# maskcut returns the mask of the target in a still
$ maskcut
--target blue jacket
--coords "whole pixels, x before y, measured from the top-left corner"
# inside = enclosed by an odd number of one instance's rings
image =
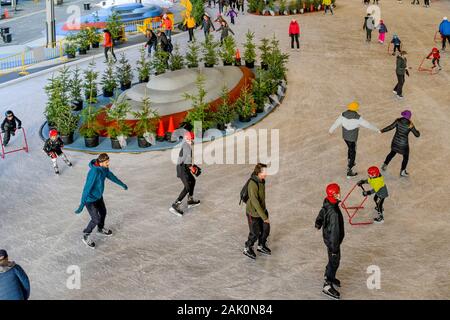
[[[387,28],[385,24],[380,24],[379,27],[379,33],[384,33],[388,32]]]
[[[395,45],[399,45],[401,44],[401,40],[397,37],[394,37],[391,42],[392,43]]]
[[[18,265],[13,262],[9,262],[11,263],[7,266],[0,267],[0,300],[28,300],[30,293],[30,283],[28,277],[23,269]]]
[[[81,212],[86,203],[91,203],[96,201],[102,198],[104,190],[104,183],[106,178],[117,184],[122,187],[126,190],[127,186],[110,171],[109,168],[106,168],[96,165],[96,161],[94,158],[89,164],[90,170],[87,176],[80,203],[80,207],[77,211],[77,214]]]
[[[443,20],[440,25],[439,27],[439,31],[442,35],[447,36],[449,36],[450,34],[450,21],[447,20]]]

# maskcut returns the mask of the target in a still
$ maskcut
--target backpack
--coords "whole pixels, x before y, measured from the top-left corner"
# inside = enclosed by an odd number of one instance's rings
[[[245,184],[242,189],[240,193],[240,200],[239,204],[240,206],[242,202],[247,203],[248,199],[249,199],[248,190],[248,186],[250,181],[253,180],[255,183],[256,181],[250,177]],[[257,184],[259,190],[259,185],[257,182]]]

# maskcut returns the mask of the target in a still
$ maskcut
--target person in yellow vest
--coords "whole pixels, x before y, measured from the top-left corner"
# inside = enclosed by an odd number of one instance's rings
[[[194,29],[196,25],[195,19],[189,14],[187,14],[184,21],[183,25],[186,25],[187,28],[189,33],[189,40],[188,42],[195,40],[194,33]]]
[[[384,182],[384,177],[380,174],[380,170],[375,166],[373,166],[368,169],[368,174],[369,178],[365,180],[361,180],[357,183],[359,187],[365,184],[369,184],[373,189],[371,190],[363,191],[363,196],[367,196],[375,193],[374,200],[376,205],[376,209],[378,213],[378,217],[373,219],[375,223],[383,223],[384,221],[383,210],[384,212],[383,206],[385,198],[389,196],[387,187]]]

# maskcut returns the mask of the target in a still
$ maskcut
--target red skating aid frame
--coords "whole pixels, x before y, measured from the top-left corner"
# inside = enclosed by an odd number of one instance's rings
[[[351,193],[353,192],[358,185],[356,183],[354,186],[349,192],[341,203],[341,208],[345,210],[349,218],[349,221],[350,225],[368,225],[373,224],[373,220],[365,222],[353,222],[353,219],[356,215],[359,210],[364,208],[363,204],[364,204],[368,197],[369,196],[365,196],[361,203],[357,206],[353,206],[349,207],[346,204],[346,202]],[[353,214],[350,213],[349,210],[354,210]],[[361,185],[361,188],[364,192],[364,189]]]
[[[18,149],[12,150],[5,152],[5,148],[3,144],[3,138],[1,134],[0,132],[1,155],[0,155],[2,159],[4,159],[6,154],[8,154],[24,150],[24,151],[28,153],[28,145],[24,128],[22,126],[21,130],[22,129],[24,141],[24,145],[22,148]]]
[[[442,36],[441,36],[439,31],[436,31],[434,38],[434,42],[437,43],[441,43],[442,41]]]
[[[429,75],[434,75],[438,73],[439,72],[438,68],[424,68],[422,67],[425,61],[425,60],[429,60],[425,57],[424,57],[421,62],[421,63],[418,68],[418,71],[421,72],[428,72],[431,74]],[[433,72],[433,69],[436,69],[436,72]]]

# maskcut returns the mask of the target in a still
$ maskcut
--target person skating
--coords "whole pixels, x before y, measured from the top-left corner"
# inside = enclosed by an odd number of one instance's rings
[[[234,26],[235,22],[235,18],[236,18],[238,14],[237,13],[234,9],[234,8],[231,7],[227,14],[230,18],[230,21]]]
[[[297,51],[299,51],[299,41],[300,31],[300,27],[296,19],[292,19],[289,26],[289,35],[291,39],[291,49],[294,50],[294,40],[295,40],[297,48]]]
[[[373,18],[370,13],[367,13],[367,15],[364,19],[363,30],[366,30],[366,41],[369,42],[371,41],[371,36],[372,32],[375,27],[375,23]]]
[[[0,300],[28,300],[30,295],[30,282],[28,277],[24,270],[17,264],[13,261],[9,261],[8,254],[6,250],[2,249],[0,251]]]
[[[240,10],[243,15],[245,14],[244,9],[244,0],[237,0],[237,9],[238,13]]]
[[[5,112],[5,118],[2,123],[1,126],[1,131],[3,135],[3,146],[7,146],[10,140],[10,137],[15,135],[16,130],[21,128],[22,123],[20,119],[16,117],[12,111],[10,110],[9,110]]]
[[[266,208],[265,197],[266,199],[265,188],[265,181],[267,174],[267,164],[258,163],[255,167],[253,172],[245,187],[247,187],[246,212],[247,220],[249,228],[249,232],[248,239],[245,244],[243,254],[252,259],[256,259],[256,255],[253,248],[254,244],[258,239],[258,244],[257,251],[266,255],[271,255],[271,251],[267,245],[267,239],[270,233],[270,227],[269,214]]]
[[[44,151],[51,159],[55,173],[59,175],[59,170],[57,162],[57,157],[61,157],[66,164],[70,167],[72,167],[72,163],[70,161],[62,150],[64,143],[58,135],[58,131],[54,129],[49,131],[49,137],[46,141],[43,148]]]
[[[355,101],[347,106],[348,110],[342,113],[336,120],[329,130],[329,132],[331,135],[338,126],[342,126],[342,135],[344,140],[348,147],[348,156],[347,175],[347,179],[357,175],[357,172],[352,171],[355,165],[356,153],[356,146],[359,133],[359,127],[361,126],[370,129],[374,131],[380,132],[380,130],[375,126],[371,124],[360,116],[358,113],[359,107],[359,103]]]
[[[209,15],[206,12],[203,17],[202,26],[201,24],[201,29],[203,29],[205,37],[205,42],[208,38],[209,33],[210,35],[211,28],[214,32],[216,30],[213,23],[212,22]]]
[[[440,54],[439,50],[435,47],[434,47],[427,57],[427,59],[431,59],[432,56],[432,61],[433,67],[431,68],[435,68],[437,66],[438,66],[440,71],[442,68],[440,64]]]
[[[113,39],[112,36],[111,32],[107,29],[104,29],[104,52],[106,63],[109,61],[108,54],[109,51],[111,51],[111,55],[113,56],[114,60],[114,62],[117,62],[117,59],[115,55],[113,47],[114,47]]]
[[[397,55],[396,66],[396,74],[398,81],[396,85],[393,90],[393,93],[396,94],[397,98],[402,99],[403,99],[403,88],[405,81],[405,74],[409,77],[409,73],[408,69],[406,56],[407,52],[405,51],[401,51],[399,55]]]
[[[188,195],[188,199],[187,204],[189,209],[200,205],[200,200],[194,199],[194,191],[196,183],[195,175],[199,169],[193,162],[193,153],[192,146],[194,138],[194,134],[190,132],[186,132],[184,136],[184,140],[180,150],[179,156],[177,160],[177,167],[176,165],[177,177],[183,182],[183,189],[176,200],[169,209],[170,212],[174,214],[179,216],[183,216],[184,212],[182,209],[182,202],[184,198]]]
[[[384,172],[386,169],[390,162],[394,157],[397,153],[403,155],[403,160],[401,166],[400,176],[405,177],[410,176],[406,170],[409,159],[409,141],[408,136],[411,131],[415,137],[420,137],[420,133],[415,127],[411,120],[412,112],[408,110],[404,110],[401,114],[401,117],[397,119],[390,125],[386,127],[381,130],[382,133],[387,132],[391,130],[396,129],[391,145],[391,152],[387,156],[381,168]]]
[[[102,235],[108,236],[112,236],[112,231],[104,227],[107,210],[103,199],[104,185],[106,178],[120,186],[125,190],[128,189],[127,185],[114,175],[109,169],[110,162],[109,157],[106,153],[101,153],[97,159],[93,159],[89,164],[90,169],[87,176],[81,199],[79,208],[74,213],[80,214],[85,206],[89,213],[91,220],[87,226],[83,231],[83,236],[82,241],[90,248],[95,249],[95,243],[90,238],[90,236],[95,227],[97,227],[97,232]]]
[[[379,35],[378,40],[380,44],[384,44],[385,38],[385,36],[388,31],[388,30],[383,20],[380,20],[380,23],[378,28],[379,32]]]
[[[332,6],[332,0],[323,0],[322,5],[324,8],[324,15],[326,14],[329,9],[332,15],[334,14]]]
[[[225,20],[221,21],[221,27],[215,31],[217,32],[221,31],[221,35],[220,39],[222,45],[223,43],[223,41],[229,34],[230,33],[234,35],[235,35],[234,33],[229,27],[226,21]]]
[[[373,166],[367,169],[369,178],[364,180],[365,179],[361,180],[357,183],[359,187],[369,183],[372,188],[371,190],[367,190],[363,191],[363,196],[368,196],[375,193],[374,200],[376,206],[375,208],[379,216],[373,219],[375,223],[384,223],[384,207],[383,209],[384,200],[389,196],[387,188],[384,181],[384,177],[381,175],[380,171],[377,166]]]
[[[397,34],[394,34],[392,39],[391,42],[393,45],[394,46],[392,55],[395,56],[396,51],[401,52],[401,41]]]
[[[442,40],[442,51],[445,51],[446,47],[446,42],[448,41],[450,45],[450,22],[447,17],[443,17],[443,19],[439,26],[439,30]]]
[[[344,226],[344,221],[343,216],[339,207],[340,197],[340,185],[333,183],[326,186],[326,197],[323,202],[323,205],[315,221],[315,228],[319,230],[322,229],[323,239],[327,248],[328,258],[328,263],[325,269],[323,289],[322,292],[326,295],[334,299],[340,299],[340,294],[335,287],[341,287],[341,282],[336,278],[336,274],[339,267],[341,255],[340,248],[345,235]]]

